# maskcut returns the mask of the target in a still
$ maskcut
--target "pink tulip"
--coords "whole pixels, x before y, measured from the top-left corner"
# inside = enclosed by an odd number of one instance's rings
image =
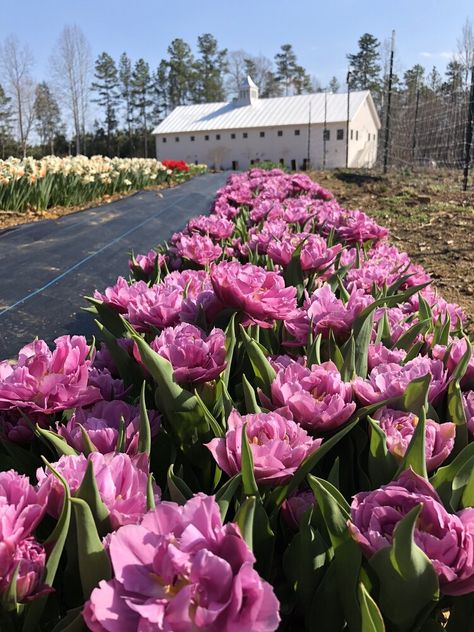
[[[305,458],[320,447],[321,439],[312,439],[305,430],[292,420],[288,409],[281,409],[276,412],[252,414],[242,416],[234,409],[229,416],[227,422],[228,428],[225,438],[214,438],[210,443],[206,444],[221,469],[231,476],[241,471],[241,459],[242,447],[241,442],[243,425],[247,424],[246,431],[253,459],[255,479],[260,484],[281,485],[288,481]]]
[[[261,579],[253,567],[255,559],[242,538],[236,525],[230,523],[222,525],[218,506],[214,498],[199,494],[182,506],[164,501],[145,516],[140,525],[126,525],[110,536],[109,552],[115,576],[111,581],[101,581],[93,591],[83,611],[85,621],[91,632],[139,632],[147,630],[175,631],[238,632],[245,629],[254,632],[273,632],[279,626],[278,602],[270,585]]]

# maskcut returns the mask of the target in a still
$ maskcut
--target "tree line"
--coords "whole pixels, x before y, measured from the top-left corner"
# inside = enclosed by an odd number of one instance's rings
[[[324,91],[337,92],[341,90],[341,83],[334,76],[325,87],[300,64],[292,44],[284,43],[272,59],[242,50],[231,51],[221,48],[214,34],[204,33],[198,37],[195,48],[181,38],[174,39],[168,46],[166,56],[154,67],[145,59],[132,60],[125,51],[117,60],[105,50],[93,61],[90,46],[84,34],[78,26],[66,26],[61,33],[50,59],[50,78],[38,82],[33,79],[34,60],[31,51],[14,36],[7,38],[0,47],[0,157],[30,154],[34,155],[79,153],[145,157],[154,155],[154,144],[151,137],[152,128],[177,106],[197,103],[220,102],[236,97],[243,79],[249,74],[259,88],[260,97],[265,98]],[[397,56],[392,89],[408,98],[419,90],[429,90],[438,93],[467,89],[474,44],[473,27],[467,19],[457,46],[458,50],[448,64],[443,77],[435,67],[427,69],[417,64],[401,73]],[[359,37],[357,51],[346,55],[350,70],[347,79],[350,90],[371,89],[378,109],[383,112],[387,83],[390,51],[387,42],[382,42],[369,32]]]

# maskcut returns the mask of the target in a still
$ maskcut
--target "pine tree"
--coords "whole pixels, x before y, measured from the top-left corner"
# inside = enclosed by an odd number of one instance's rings
[[[156,71],[153,76],[153,91],[154,99],[152,115],[155,123],[158,123],[166,117],[169,111],[168,88],[168,75],[169,69],[166,60],[162,59]]]
[[[194,92],[194,101],[198,103],[204,103],[225,101],[224,74],[227,69],[227,49],[219,50],[217,41],[215,37],[208,33],[198,36],[198,50],[200,55],[195,63],[196,81]]]
[[[54,138],[59,133],[61,125],[60,111],[58,103],[46,82],[42,82],[37,85],[35,93],[35,101],[34,106],[36,122],[36,129],[40,138],[40,143],[45,149],[47,146],[51,154],[54,154]]]
[[[431,91],[436,94],[440,92],[441,87],[442,83],[442,78],[436,67],[437,66],[433,66],[431,71],[428,76],[427,83],[428,86]]]
[[[356,90],[370,90],[374,92],[379,92],[381,88],[380,75],[381,68],[380,65],[380,55],[379,51],[380,43],[373,35],[366,33],[358,39],[359,52],[346,55],[351,68],[351,73],[350,88]]]
[[[148,126],[150,114],[150,109],[153,104],[152,95],[152,91],[153,85],[151,79],[149,65],[144,59],[140,58],[136,63],[133,69],[131,80],[133,103],[134,108],[138,111],[141,123],[143,137],[144,157],[148,158]]]
[[[133,105],[132,84],[132,64],[130,59],[124,51],[121,56],[119,62],[119,68],[118,72],[120,95],[123,101],[125,120],[130,146],[132,142]]]
[[[271,70],[267,70],[264,75],[262,82],[263,86],[260,94],[263,98],[267,98],[278,97],[282,95],[282,87],[275,73]]]
[[[332,93],[338,93],[340,89],[340,84],[336,76],[333,76],[330,81],[328,85],[328,91]]]
[[[289,95],[291,87],[295,78],[295,70],[297,66],[297,58],[295,53],[291,44],[283,44],[281,47],[281,51],[275,55],[275,63],[277,71],[277,80],[283,84],[285,95]]]
[[[311,93],[313,90],[312,81],[311,77],[302,66],[296,65],[294,69],[293,83],[295,94],[299,95],[306,93]]]
[[[464,71],[463,64],[455,59],[452,59],[447,65],[445,73],[446,81],[442,84],[442,88],[444,92],[449,93],[455,93],[461,90],[463,86],[463,81]]]
[[[182,39],[176,38],[171,43],[167,50],[169,57],[166,63],[168,64],[168,103],[171,110],[180,105],[185,105],[189,103],[192,95],[195,81],[194,60],[190,46]]]
[[[418,90],[422,89],[425,85],[425,68],[419,64],[415,64],[412,68],[408,69],[404,74],[403,79],[404,85],[409,94],[414,94]]]
[[[105,110],[105,126],[107,154],[110,155],[111,151],[111,137],[118,124],[116,110],[120,96],[119,93],[119,82],[117,68],[114,60],[108,53],[104,52],[100,54],[95,63],[95,71],[94,75],[96,79],[91,86],[92,90],[96,92],[98,96],[92,100]]]

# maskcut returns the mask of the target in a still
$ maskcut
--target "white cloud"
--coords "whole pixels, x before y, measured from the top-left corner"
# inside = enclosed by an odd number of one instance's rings
[[[419,53],[420,56],[424,58],[431,59],[450,59],[452,58],[454,54],[452,51],[430,52],[429,52],[424,51]]]

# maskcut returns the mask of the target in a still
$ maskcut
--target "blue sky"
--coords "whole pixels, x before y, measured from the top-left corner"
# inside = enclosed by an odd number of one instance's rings
[[[430,69],[433,64],[442,70],[456,46],[464,21],[468,16],[474,23],[474,3],[470,0],[349,0],[332,1],[308,0],[235,0],[215,2],[207,0],[43,0],[0,0],[0,41],[9,34],[16,34],[21,41],[28,43],[35,56],[35,78],[48,79],[48,60],[54,43],[65,24],[77,24],[83,30],[91,45],[94,56],[105,50],[117,58],[124,49],[134,59],[142,56],[155,68],[173,37],[181,37],[194,46],[198,34],[209,31],[216,36],[221,46],[233,50],[241,48],[255,54],[261,53],[272,58],[282,43],[292,43],[301,63],[325,85],[333,74],[342,79],[346,76],[346,52],[356,52],[358,37],[365,32],[371,32],[381,40],[389,37],[393,28],[397,34],[397,49],[402,71],[416,63],[421,63]]]

